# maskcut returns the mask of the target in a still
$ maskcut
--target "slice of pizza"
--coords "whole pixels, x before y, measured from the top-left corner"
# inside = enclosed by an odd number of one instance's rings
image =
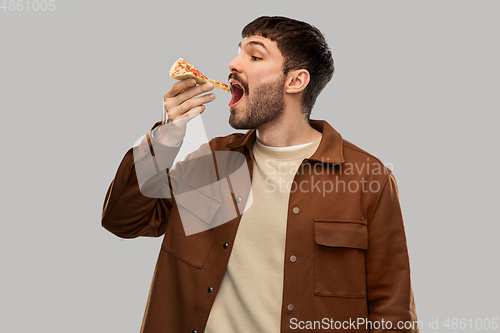
[[[191,64],[186,61],[182,58],[179,58],[172,66],[170,70],[170,76],[175,79],[180,80],[191,78],[195,79],[197,84],[202,84],[207,82],[211,82],[214,86],[223,90],[229,93],[230,89],[228,85],[224,83],[219,82],[209,79],[200,72]]]

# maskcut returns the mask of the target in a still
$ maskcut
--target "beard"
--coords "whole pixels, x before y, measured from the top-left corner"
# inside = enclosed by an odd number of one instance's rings
[[[229,125],[235,129],[240,129],[244,130],[251,129],[256,129],[261,126],[279,119],[284,113],[284,84],[286,77],[282,74],[279,78],[272,82],[263,84],[252,90],[252,94],[250,95],[247,84],[239,80],[245,88],[245,94],[247,98],[247,104],[245,109],[240,114],[240,118],[237,119],[232,112],[229,119]]]

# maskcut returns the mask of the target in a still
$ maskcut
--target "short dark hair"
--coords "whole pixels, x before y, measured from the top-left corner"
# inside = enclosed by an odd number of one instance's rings
[[[334,70],[334,63],[331,51],[322,33],[315,27],[307,23],[293,19],[279,16],[262,16],[247,24],[242,31],[242,38],[257,35],[264,37],[276,42],[284,58],[283,73],[286,76],[291,70],[306,69],[310,75],[310,81],[303,93],[302,110],[306,115],[309,121],[311,112],[318,96],[333,76]]]

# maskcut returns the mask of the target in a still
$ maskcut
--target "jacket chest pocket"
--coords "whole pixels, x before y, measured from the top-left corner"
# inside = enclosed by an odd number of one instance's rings
[[[322,296],[345,297],[350,298],[363,298],[366,294],[366,282],[365,261],[366,251],[368,247],[368,232],[367,225],[362,221],[355,221],[319,219],[314,219],[314,237],[315,241],[314,258],[314,291],[315,295]]]

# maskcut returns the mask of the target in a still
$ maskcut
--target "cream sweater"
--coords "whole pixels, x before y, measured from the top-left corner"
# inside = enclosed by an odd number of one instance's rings
[[[311,156],[319,145],[321,138],[311,143],[304,145],[282,148],[267,147],[256,141],[253,148],[254,161],[252,187],[253,201],[249,201],[240,222],[235,241],[224,277],[210,313],[205,333],[229,333],[244,332],[275,333],[280,331],[282,304],[284,261],[288,205],[291,185],[295,174],[303,159]]]

